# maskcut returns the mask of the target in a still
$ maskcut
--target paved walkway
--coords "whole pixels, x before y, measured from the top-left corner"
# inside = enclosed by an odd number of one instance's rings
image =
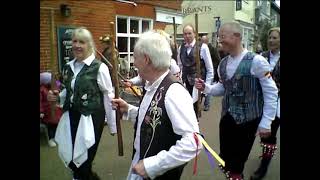
[[[124,147],[124,156],[118,156],[117,147],[117,137],[109,135],[109,131],[107,127],[104,130],[103,134],[93,166],[94,171],[96,171],[103,180],[125,180],[127,175],[128,169],[130,165],[132,152],[133,130],[133,124],[130,122],[122,121],[122,128]],[[67,169],[59,158],[57,152],[57,148],[49,148],[43,134],[41,134],[40,139],[40,180],[72,180],[71,172]],[[210,146],[219,154],[219,142],[218,131],[220,116],[221,97],[213,99],[210,110],[206,112],[203,112],[203,116],[200,120],[200,128]],[[181,180],[225,180],[223,174],[218,170],[218,166],[212,170],[207,160],[206,154],[202,152],[199,157],[198,162],[198,174],[194,176],[192,175],[193,167],[193,161],[187,165],[182,176]],[[260,155],[261,149],[258,143],[260,138],[256,138],[255,143],[247,163],[244,171],[245,179],[248,179],[250,175],[254,172],[259,163],[258,155]],[[279,144],[279,148],[275,157],[271,163],[267,176],[264,180],[280,180],[280,130],[278,133]]]

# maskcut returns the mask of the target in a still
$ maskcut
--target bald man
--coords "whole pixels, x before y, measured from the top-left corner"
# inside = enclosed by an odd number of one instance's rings
[[[260,55],[250,52],[242,47],[242,38],[243,30],[241,26],[238,22],[229,22],[221,26],[219,33],[219,41],[221,42],[223,51],[227,52],[230,54],[221,60],[218,69],[220,80],[218,83],[211,85],[200,79],[196,79],[196,88],[214,96],[223,96],[221,118],[219,127],[220,139],[220,155],[225,162],[224,172],[229,180],[243,180],[243,170],[255,139],[256,133],[265,138],[271,136],[271,121],[275,118],[277,106],[278,90],[275,83],[270,74],[270,68],[266,59]]]

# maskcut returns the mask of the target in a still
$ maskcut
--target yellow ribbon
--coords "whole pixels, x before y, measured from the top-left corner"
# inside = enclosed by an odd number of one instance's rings
[[[201,135],[197,134],[196,134],[201,143],[202,143],[213,156],[224,168],[225,166],[225,161],[213,150],[212,149],[202,137]]]

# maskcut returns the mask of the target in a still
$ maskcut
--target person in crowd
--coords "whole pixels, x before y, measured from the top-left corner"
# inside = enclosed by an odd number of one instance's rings
[[[170,179],[175,180],[179,180],[186,164],[195,157],[202,147],[194,138],[194,133],[199,133],[199,128],[196,116],[193,110],[193,102],[191,97],[185,88],[169,71],[170,61],[172,53],[170,47],[165,37],[154,31],[149,31],[142,34],[138,40],[134,48],[134,64],[138,69],[139,76],[146,81],[145,86],[145,93],[139,107],[132,106],[121,99],[113,99],[113,107],[119,109],[126,117],[125,119],[131,119],[134,123],[134,143],[133,158],[127,178],[129,180],[139,180],[148,179],[165,180]]]
[[[54,140],[56,129],[62,114],[62,108],[57,105],[55,105],[54,110],[54,117],[51,116],[51,108],[50,104],[47,99],[47,97],[48,93],[51,88],[51,77],[52,77],[50,72],[44,72],[40,73],[40,121],[46,125],[47,129],[48,144],[51,148],[56,146],[56,144]],[[58,79],[56,82],[56,89],[60,89],[61,84]]]
[[[268,61],[270,65],[270,69],[273,78],[276,83],[278,90],[278,99],[277,112],[275,118],[272,122],[271,127],[271,136],[264,138],[263,136],[261,139],[262,153],[261,157],[262,157],[260,164],[258,168],[251,177],[251,180],[259,180],[263,178],[267,174],[268,167],[275,152],[277,148],[277,131],[280,125],[280,27],[272,27],[268,32],[268,51],[261,53]]]
[[[197,72],[196,71],[196,60],[195,47],[199,45],[200,53],[200,63],[201,75],[202,79],[205,79],[206,83],[210,84],[213,80],[214,76],[214,71],[211,58],[210,52],[207,44],[203,43],[196,45],[195,30],[192,24],[186,24],[183,28],[183,34],[184,40],[183,44],[179,47],[178,52],[178,58],[177,56],[179,66],[182,71],[182,80],[191,96],[192,96],[194,88],[194,84]],[[198,109],[196,101],[194,104],[194,110],[196,111]]]
[[[260,55],[250,52],[241,46],[243,30],[241,26],[238,22],[227,22],[221,26],[219,33],[219,40],[222,45],[223,51],[227,52],[230,54],[222,59],[219,65],[218,70],[220,81],[212,85],[206,83],[201,79],[196,79],[196,88],[208,94],[216,96],[223,96],[221,118],[219,126],[220,148],[220,156],[225,162],[225,167],[222,168],[226,175],[227,179],[232,180],[243,180],[243,171],[257,133],[263,138],[268,138],[271,134],[271,122],[275,118],[277,106],[278,90],[274,81],[271,76],[269,65],[265,58]]]
[[[75,58],[64,66],[63,71],[63,78],[65,87],[60,93],[57,91],[49,91],[48,98],[49,101],[63,103],[63,114],[60,120],[56,133],[55,139],[58,145],[58,149],[59,155],[67,167],[73,171],[73,180],[96,180],[100,179],[98,175],[92,171],[92,163],[96,154],[103,130],[105,119],[107,119],[109,129],[112,135],[116,134],[115,112],[112,108],[111,104],[111,100],[114,96],[114,94],[108,67],[95,57],[95,46],[92,35],[88,29],[81,27],[74,30],[72,37],[72,48]]]

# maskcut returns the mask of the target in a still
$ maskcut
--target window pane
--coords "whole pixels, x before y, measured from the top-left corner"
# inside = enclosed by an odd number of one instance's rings
[[[130,20],[130,33],[137,34],[139,33],[139,21],[137,20]]]
[[[118,48],[119,52],[127,52],[127,46],[128,38],[126,37],[118,37],[117,41],[118,39]]]
[[[129,55],[127,54],[120,54],[120,58],[124,58]]]
[[[142,32],[145,32],[149,30],[150,28],[150,21],[143,20],[142,23]]]
[[[127,33],[127,19],[119,18],[117,18],[117,27],[118,33]]]
[[[134,50],[134,46],[138,39],[139,38],[131,37],[130,40],[130,52],[133,52]]]

